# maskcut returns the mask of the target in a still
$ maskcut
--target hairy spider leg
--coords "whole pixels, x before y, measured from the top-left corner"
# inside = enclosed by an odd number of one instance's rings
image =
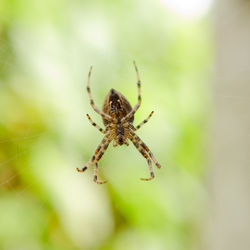
[[[102,148],[99,152],[97,156],[95,157],[94,168],[94,176],[93,180],[98,184],[104,184],[108,182],[106,181],[99,181],[98,178],[98,162],[102,157],[107,149],[112,139],[110,137],[109,140],[105,142],[105,143]]]
[[[106,132],[107,131],[103,129],[98,125],[94,122],[93,121],[90,117],[89,114],[86,114],[87,117],[91,124],[98,129],[101,133],[105,134]]]
[[[90,88],[90,79],[92,70],[92,66],[91,65],[88,75],[87,86],[86,90],[87,89],[88,94],[90,102],[91,105],[96,112],[109,121],[113,121],[113,118],[107,114],[105,113],[101,110],[96,107],[94,103],[94,100],[93,100]]]
[[[121,123],[122,122],[126,120],[129,120],[135,113],[137,111],[141,104],[141,82],[139,74],[135,61],[133,61],[135,68],[137,77],[137,81],[138,97],[138,101],[136,105],[134,107],[126,116],[121,119]]]
[[[148,178],[139,178],[144,181],[149,181],[153,179],[155,177],[152,165],[152,163],[148,154],[142,147],[140,143],[140,141],[139,137],[135,137],[134,135],[129,137],[131,138],[130,139],[134,145],[137,149],[147,161],[150,173],[150,177]]]
[[[138,136],[132,131],[130,131],[131,134],[134,139],[135,137],[141,147],[148,153],[150,157],[153,161],[154,163],[157,167],[158,168],[160,169],[161,167],[160,163],[157,161],[153,154],[145,143],[141,140],[139,136]]]
[[[153,115],[154,111],[152,111],[148,117],[144,120],[143,119],[143,123],[142,121],[139,125],[136,126],[135,130],[137,130],[141,128],[144,124],[148,122],[152,115]]]
[[[94,179],[93,177],[94,182],[96,182],[98,184],[104,184],[108,182],[105,180],[104,181],[98,180],[98,163],[99,162],[95,161],[94,166]]]
[[[86,171],[95,160],[99,161],[103,154],[106,150],[111,140],[110,135],[111,131],[109,131],[104,137],[103,139],[96,149],[94,154],[93,154],[91,158],[87,163],[82,169],[76,168],[78,172],[82,172]],[[100,155],[101,153],[101,157]]]

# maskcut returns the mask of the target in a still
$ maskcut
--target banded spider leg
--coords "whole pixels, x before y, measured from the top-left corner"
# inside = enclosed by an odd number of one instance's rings
[[[95,106],[91,91],[90,86],[90,80],[92,69],[93,67],[91,66],[88,74],[87,87],[86,87],[88,94],[90,102],[91,105],[94,110],[104,118],[109,121],[113,121],[113,118],[109,115],[105,113],[101,110]]]
[[[98,181],[97,178],[97,172],[98,166],[97,162],[100,160],[104,153],[107,149],[112,139],[110,137],[110,133],[112,132],[108,132],[104,137],[103,139],[96,149],[94,154],[93,154],[91,158],[87,163],[82,169],[77,168],[78,173],[79,172],[83,172],[87,170],[93,162],[95,162],[94,173],[94,181],[99,184],[105,183],[106,182]]]
[[[131,131],[129,139],[131,140],[134,145],[147,161],[150,173],[150,177],[148,178],[141,178],[141,180],[143,180],[148,181],[153,179],[154,178],[154,174],[152,166],[152,163],[150,159],[151,158],[157,167],[157,168],[161,168],[161,166],[147,146],[135,133]]]
[[[137,77],[137,81],[138,97],[138,101],[136,105],[134,107],[126,116],[121,119],[121,123],[122,122],[126,120],[129,120],[135,113],[137,111],[141,104],[141,82],[139,74],[135,61],[133,61],[136,72]]]

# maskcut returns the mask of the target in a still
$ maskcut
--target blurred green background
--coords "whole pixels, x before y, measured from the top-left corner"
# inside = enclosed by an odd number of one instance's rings
[[[163,0],[107,1],[55,0],[1,0],[0,5],[0,249],[6,250],[73,249],[136,249],[201,250],[201,231],[207,194],[204,187],[206,166],[206,133],[209,116],[210,83],[212,51],[209,10],[210,1],[191,1],[177,5],[179,1]],[[100,162],[100,178],[108,181],[107,185],[98,185],[93,182],[93,167],[80,175],[75,168],[84,166],[104,136],[90,124],[85,115],[89,113],[94,121],[103,127],[101,117],[91,109],[85,87],[89,66],[93,65],[91,82],[93,97],[100,108],[108,91],[113,88],[123,93],[134,106],[137,100],[136,76],[132,60],[136,60],[142,82],[142,104],[135,116],[135,125],[139,124],[153,109],[156,113],[138,133],[152,151],[163,167],[159,170],[154,167],[156,178],[150,182],[143,182],[138,179],[149,175],[147,163],[133,145],[114,148],[110,146]]]

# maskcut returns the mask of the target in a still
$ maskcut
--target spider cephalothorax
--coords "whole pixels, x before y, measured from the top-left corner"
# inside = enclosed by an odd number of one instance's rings
[[[138,102],[133,109],[130,104],[126,98],[119,92],[113,89],[111,89],[105,98],[103,105],[102,110],[98,109],[95,105],[92,97],[89,85],[92,68],[92,65],[90,68],[87,84],[87,90],[89,97],[91,105],[96,112],[102,116],[103,122],[106,128],[105,131],[93,121],[87,113],[88,120],[101,132],[105,135],[102,141],[89,161],[82,169],[76,169],[80,172],[85,171],[93,162],[95,166],[94,169],[94,181],[99,184],[107,183],[104,181],[99,181],[97,178],[98,162],[101,158],[108,147],[111,141],[113,140],[113,146],[122,145],[124,144],[128,146],[129,145],[128,140],[131,140],[132,142],[139,151],[147,160],[150,172],[150,178],[141,178],[141,180],[152,180],[154,176],[151,159],[159,169],[161,166],[156,159],[152,153],[143,141],[133,132],[137,130],[149,120],[153,113],[153,110],[150,114],[145,120],[136,127],[133,127],[134,115],[140,106],[141,102],[141,84],[139,75],[137,67],[134,61],[134,64],[137,76],[138,96]]]

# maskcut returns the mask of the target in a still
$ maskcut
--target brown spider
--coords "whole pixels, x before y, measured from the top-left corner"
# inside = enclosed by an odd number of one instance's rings
[[[98,109],[95,105],[92,97],[90,87],[89,88],[92,65],[89,71],[87,85],[87,90],[89,97],[91,105],[96,112],[102,116],[103,122],[106,130],[103,129],[94,122],[87,113],[87,117],[93,126],[94,126],[101,132],[105,135],[103,139],[97,148],[95,152],[87,164],[81,169],[77,168],[77,172],[84,172],[94,161],[94,181],[99,184],[103,184],[107,181],[100,181],[97,179],[98,169],[98,162],[101,158],[108,147],[111,141],[113,140],[113,147],[124,144],[128,146],[128,139],[132,141],[132,142],[138,150],[143,156],[147,160],[150,173],[150,178],[141,178],[141,180],[148,181],[154,179],[154,175],[151,158],[155,164],[159,169],[161,166],[156,159],[145,143],[136,135],[134,131],[138,130],[141,126],[147,122],[153,114],[153,110],[148,117],[136,127],[133,127],[134,115],[140,106],[141,102],[141,83],[137,67],[133,61],[135,68],[137,77],[138,97],[138,102],[133,109],[128,101],[121,93],[117,91],[112,88],[109,92],[105,98],[103,105],[102,110]]]

